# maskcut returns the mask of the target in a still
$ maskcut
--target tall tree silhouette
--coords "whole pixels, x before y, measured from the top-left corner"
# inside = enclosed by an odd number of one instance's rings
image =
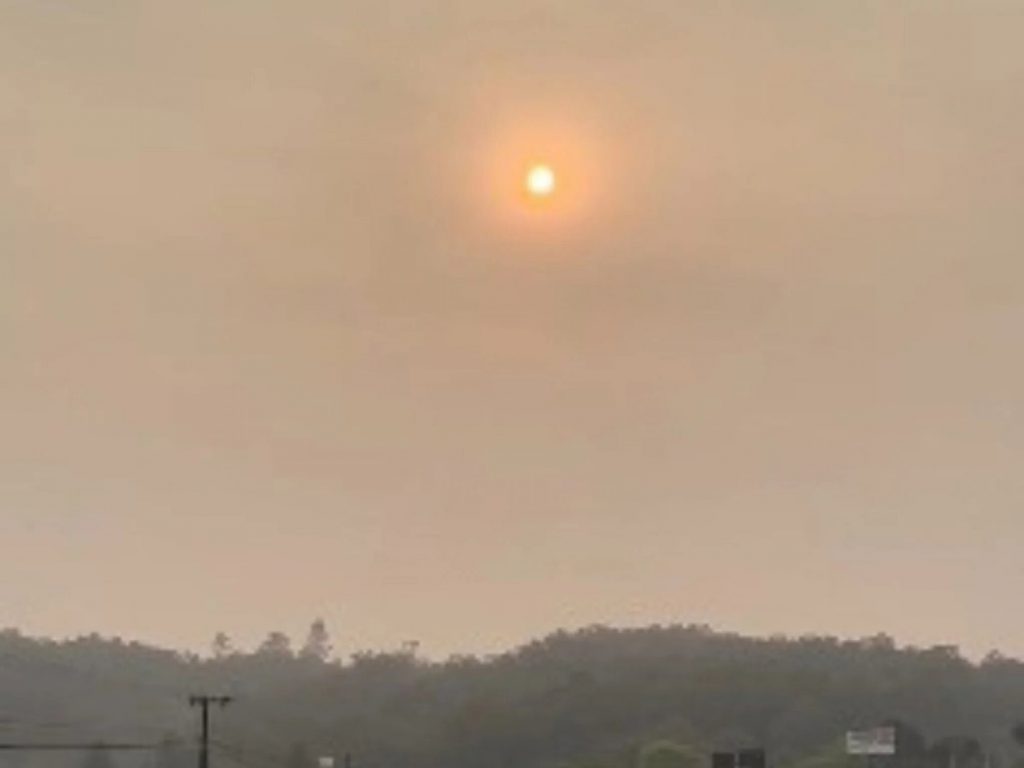
[[[317,618],[312,622],[306,639],[300,652],[301,657],[324,661],[328,659],[332,650],[330,637],[323,619]]]

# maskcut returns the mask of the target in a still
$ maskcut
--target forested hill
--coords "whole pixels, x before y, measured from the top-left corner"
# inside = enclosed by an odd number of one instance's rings
[[[178,768],[194,765],[196,716],[186,699],[191,692],[231,693],[236,701],[214,715],[214,768],[310,768],[318,756],[351,754],[355,768],[528,768],[532,766],[607,766],[611,768],[695,768],[710,750],[764,745],[774,766],[800,768],[840,768],[848,763],[839,746],[846,729],[899,721],[902,754],[895,768],[1013,768],[1024,754],[1010,735],[1024,715],[1024,664],[997,656],[973,665],[949,647],[903,650],[884,637],[852,642],[826,638],[754,639],[682,626],[624,630],[596,627],[573,633],[560,632],[500,656],[428,663],[411,652],[360,654],[343,663],[327,659],[329,644],[322,625],[316,624],[303,650],[294,654],[286,638],[276,633],[255,653],[237,653],[220,637],[215,658],[205,659],[94,636],[66,642],[31,639],[10,630],[0,635],[0,741],[42,742],[142,740],[166,743],[151,755],[0,752],[10,768]]]

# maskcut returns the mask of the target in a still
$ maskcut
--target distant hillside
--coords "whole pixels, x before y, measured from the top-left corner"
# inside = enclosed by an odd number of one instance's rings
[[[839,748],[846,729],[899,721],[902,755],[890,768],[1017,768],[1020,752],[1010,733],[1024,715],[1024,664],[997,656],[972,665],[950,647],[899,649],[886,636],[850,642],[826,638],[756,639],[718,633],[697,625],[624,630],[596,627],[573,633],[560,632],[501,656],[428,663],[408,652],[359,655],[346,663],[324,661],[326,637],[296,656],[282,635],[272,636],[258,653],[232,653],[223,637],[218,659],[206,659],[94,636],[66,642],[30,639],[10,630],[0,634],[0,740],[35,742],[137,740],[166,742],[152,755],[121,756],[0,752],[0,760],[12,768],[180,768],[193,765],[196,713],[187,706],[188,693],[200,690],[234,693],[235,703],[214,715],[214,768],[312,768],[316,756],[351,754],[356,768],[527,768],[531,766],[606,766],[613,768],[695,768],[712,749],[764,745],[773,765],[801,768],[854,768]]]

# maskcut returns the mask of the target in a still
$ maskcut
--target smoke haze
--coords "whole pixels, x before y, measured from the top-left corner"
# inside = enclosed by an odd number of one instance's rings
[[[4,622],[45,634],[104,631],[198,649],[220,628],[251,644],[271,627],[297,632],[316,614],[328,619],[343,650],[420,639],[427,654],[498,649],[557,626],[701,620],[749,632],[891,632],[901,640],[1024,653],[1023,624],[1004,596],[1021,578],[1024,275],[1020,210],[1024,183],[1024,5],[999,0],[756,4],[510,0],[77,2],[0,0],[0,610]],[[577,183],[561,214],[533,217],[515,204],[518,163],[533,151],[561,157]]]

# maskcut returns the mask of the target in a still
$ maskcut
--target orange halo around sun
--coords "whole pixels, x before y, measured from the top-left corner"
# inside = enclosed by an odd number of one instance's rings
[[[495,130],[485,143],[479,144],[479,185],[473,185],[471,203],[480,215],[480,221],[496,225],[503,235],[517,242],[536,237],[546,237],[556,233],[561,240],[586,233],[585,225],[606,203],[611,158],[606,146],[599,141],[583,121],[562,122],[534,115],[515,115]]]

